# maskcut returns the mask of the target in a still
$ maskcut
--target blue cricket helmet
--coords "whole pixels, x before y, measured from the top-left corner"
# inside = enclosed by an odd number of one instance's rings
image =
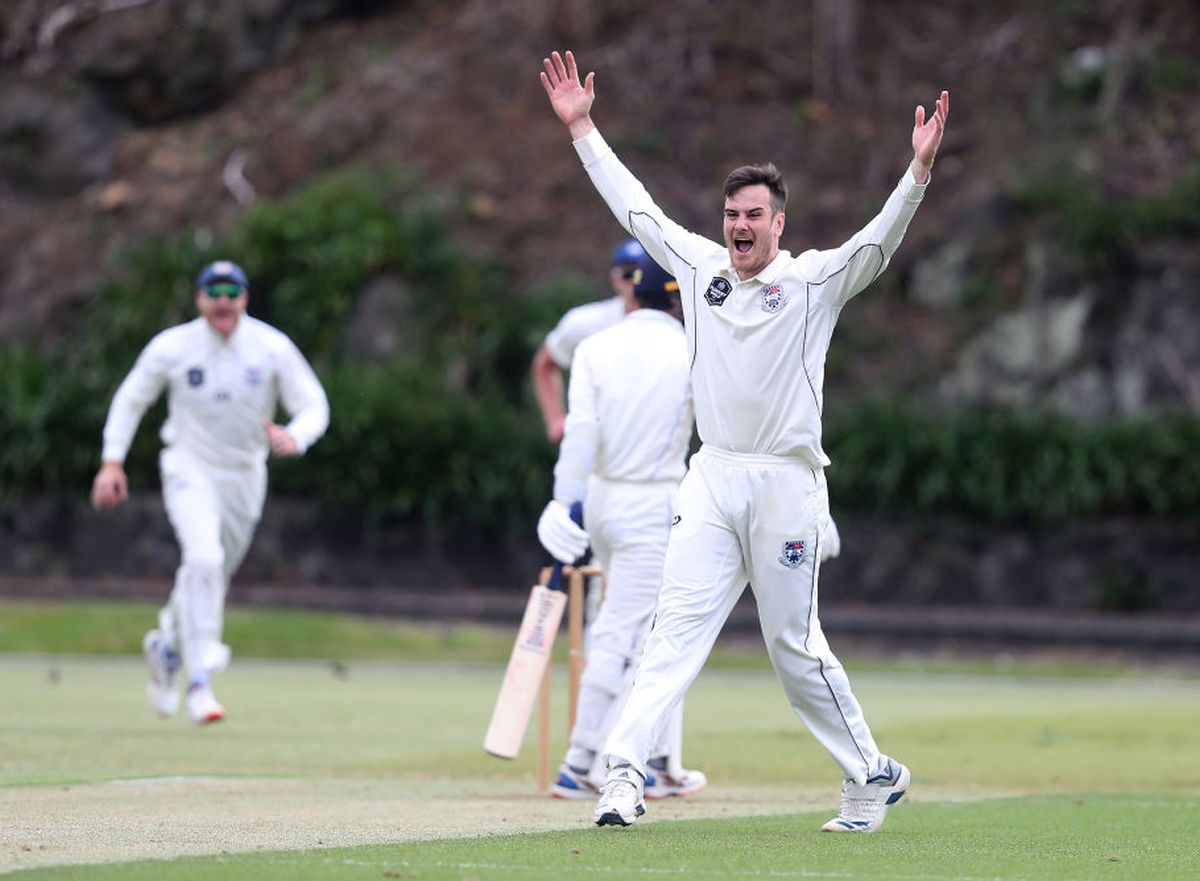
[[[621,243],[614,251],[611,262],[612,266],[627,264],[638,264],[647,255],[637,238],[629,238]]]
[[[197,278],[196,287],[201,288],[215,282],[234,282],[244,289],[249,287],[247,275],[239,265],[229,260],[217,260],[204,267]]]
[[[634,296],[637,301],[653,308],[670,309],[681,293],[677,280],[649,256],[645,256],[639,263],[638,269],[634,275]]]

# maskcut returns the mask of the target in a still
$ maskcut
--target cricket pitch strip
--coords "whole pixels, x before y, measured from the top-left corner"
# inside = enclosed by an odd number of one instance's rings
[[[521,791],[522,782],[464,785],[461,781],[393,780],[384,781],[256,778],[179,777],[122,780],[74,785],[0,787],[0,873],[45,866],[165,859],[181,856],[386,844],[427,839],[487,836],[569,829],[591,829],[592,800],[565,801]],[[646,822],[670,820],[781,814],[833,807],[835,791],[750,787],[713,787],[693,797],[650,802]]]

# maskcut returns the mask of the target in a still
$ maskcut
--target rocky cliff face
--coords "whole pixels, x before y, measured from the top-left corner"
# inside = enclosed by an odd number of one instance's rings
[[[945,398],[1050,407],[1085,417],[1137,414],[1159,406],[1200,406],[1200,334],[1195,237],[1200,230],[1200,195],[1185,191],[1200,139],[1197,13],[1189,4],[1111,2],[1046,8],[1034,2],[868,4],[819,0],[810,6],[767,0],[743,17],[715,0],[646,7],[626,0],[441,4],[350,0],[10,0],[0,10],[0,340],[52,339],[72,310],[95,295],[97,276],[124,244],[161,231],[222,230],[252,200],[281,196],[328,170],[365,163],[412,170],[451,203],[463,239],[507,264],[518,289],[571,270],[599,278],[617,229],[589,187],[535,79],[541,57],[552,47],[573,46],[598,76],[597,122],[672,215],[693,228],[717,236],[718,184],[729,166],[769,157],[787,171],[793,192],[785,245],[793,250],[834,245],[869,215],[906,162],[911,108],[947,86],[953,93],[952,123],[929,196],[888,276],[844,315],[829,379],[834,393],[935,391]],[[1168,223],[1121,226],[1151,202],[1172,215]],[[1115,215],[1108,239],[1094,214]],[[1080,195],[1093,198],[1092,210],[1070,211]],[[1038,188],[1055,190],[1049,202],[1028,195]],[[1082,243],[1071,237],[1083,225],[1095,234]]]

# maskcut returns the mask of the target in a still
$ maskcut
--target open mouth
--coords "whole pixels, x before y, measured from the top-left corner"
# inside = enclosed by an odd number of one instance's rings
[[[734,238],[734,247],[737,252],[742,254],[749,253],[753,246],[752,240],[744,238]]]

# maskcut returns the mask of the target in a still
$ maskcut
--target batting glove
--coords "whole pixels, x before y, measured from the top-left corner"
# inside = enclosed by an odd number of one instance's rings
[[[589,544],[588,533],[571,519],[568,507],[560,502],[553,500],[547,504],[540,517],[537,526],[537,532],[539,540],[545,549],[557,560],[565,564],[570,564],[583,555]]]

